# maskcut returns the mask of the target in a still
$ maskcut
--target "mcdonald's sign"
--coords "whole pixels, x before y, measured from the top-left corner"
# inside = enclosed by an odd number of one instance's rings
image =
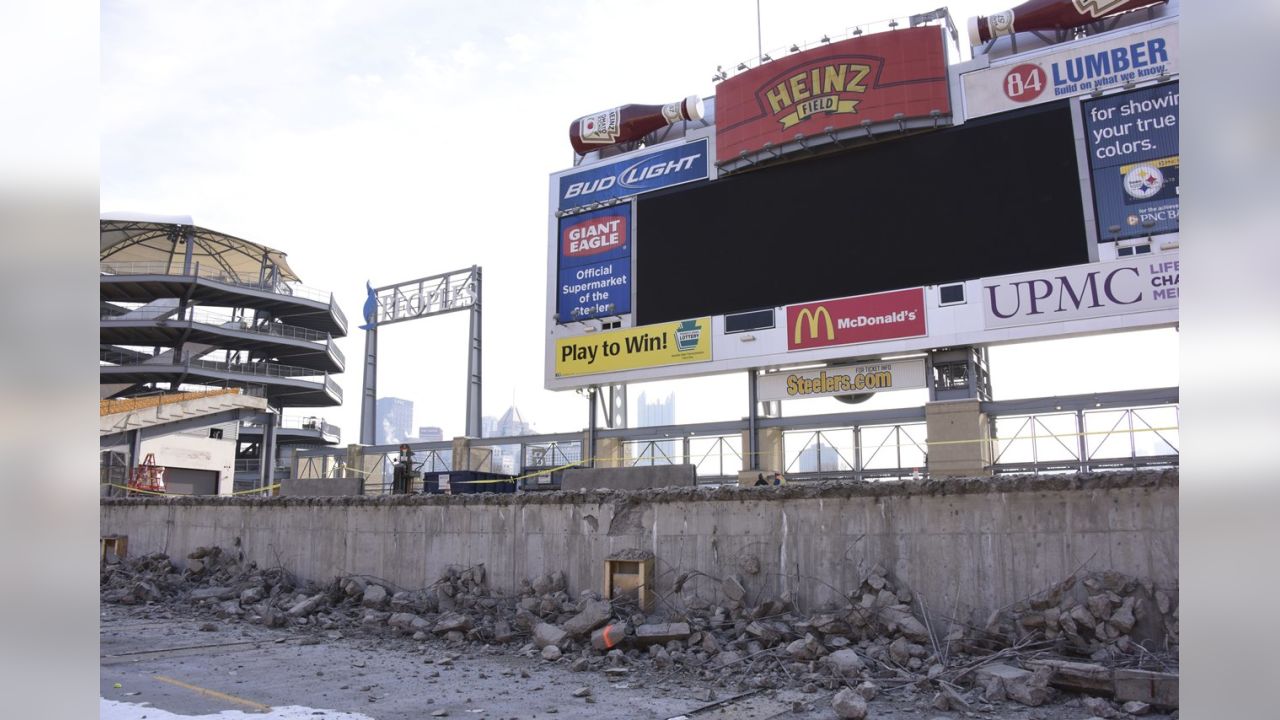
[[[787,306],[788,350],[801,350],[819,347],[871,342],[923,336],[927,334],[923,288],[910,289]]]

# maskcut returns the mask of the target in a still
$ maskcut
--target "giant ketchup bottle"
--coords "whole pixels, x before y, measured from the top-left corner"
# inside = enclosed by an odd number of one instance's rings
[[[975,46],[1001,36],[1036,30],[1065,29],[1080,27],[1096,20],[1148,6],[1167,2],[1167,0],[1030,0],[1009,10],[985,16],[968,18],[968,27],[971,45]]]
[[[663,105],[650,105],[630,104],[581,117],[571,123],[569,131],[570,141],[575,151],[581,155],[598,149],[619,143],[639,140],[649,133],[682,120],[701,120],[704,116],[704,104],[697,95],[691,95],[683,100]]]

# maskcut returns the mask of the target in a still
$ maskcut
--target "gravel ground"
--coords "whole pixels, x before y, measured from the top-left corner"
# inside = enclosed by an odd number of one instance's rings
[[[469,718],[590,718],[602,720],[688,718],[785,718],[835,720],[830,691],[766,690],[745,694],[732,687],[720,687],[676,670],[659,674],[651,671],[570,671],[569,656],[554,662],[518,654],[514,648],[465,643],[449,644],[440,639],[374,638],[308,628],[270,628],[230,619],[211,623],[195,609],[169,605],[122,606],[102,604],[100,693],[104,701],[102,718],[164,720],[170,713],[187,716],[211,715],[222,720],[245,717],[401,720],[436,717]],[[1077,695],[1057,694],[1050,703],[1035,709],[1008,702],[997,703],[990,712],[941,712],[931,707],[933,692],[882,692],[869,706],[868,719],[915,720],[973,717],[1006,720],[1085,720],[1093,716]],[[1144,717],[1163,720],[1170,716],[1152,712]]]

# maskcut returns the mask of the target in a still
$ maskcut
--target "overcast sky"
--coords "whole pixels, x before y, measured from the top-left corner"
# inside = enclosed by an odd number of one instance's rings
[[[351,322],[352,335],[340,342],[348,360],[344,407],[316,411],[342,426],[344,443],[358,440],[363,333],[357,329],[366,279],[378,286],[478,264],[484,269],[484,413],[499,416],[513,400],[541,432],[578,430],[587,424],[585,400],[574,393],[542,390],[548,175],[572,164],[567,125],[577,116],[626,103],[663,103],[694,93],[710,97],[717,64],[729,68],[757,54],[756,4],[750,0],[683,2],[348,2],[310,0],[303,2],[105,2],[101,12],[102,92],[101,209],[191,215],[197,224],[282,249],[305,284],[334,292]],[[994,393],[1003,398],[1177,385],[1177,332],[1165,330],[993,349]],[[391,326],[380,333],[379,393],[414,400],[416,425],[441,425],[447,438],[464,430],[466,313]],[[934,9],[938,3],[761,0],[763,49],[770,50],[841,35],[853,26]],[[635,385],[632,394],[676,391],[678,423],[737,418],[746,414],[746,376]],[[1004,9],[1001,2],[950,2],[961,36],[967,16]],[[861,408],[921,404],[923,391],[880,395]],[[784,415],[849,409],[829,399],[785,404]]]

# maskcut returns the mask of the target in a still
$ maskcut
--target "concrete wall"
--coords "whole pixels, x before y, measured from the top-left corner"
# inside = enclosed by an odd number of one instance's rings
[[[667,592],[679,572],[697,570],[717,578],[733,571],[743,557],[756,556],[763,570],[743,577],[751,598],[790,590],[807,612],[858,584],[871,564],[882,563],[899,582],[922,594],[932,613],[982,620],[991,609],[1009,604],[1063,579],[1076,569],[1121,571],[1172,588],[1178,580],[1178,492],[1176,471],[1078,476],[958,479],[912,482],[667,489],[626,493],[601,491],[468,496],[316,498],[208,498],[104,499],[101,504],[101,532],[129,535],[131,553],[162,551],[178,557],[202,545],[229,545],[239,537],[246,555],[264,565],[283,564],[305,579],[323,580],[345,573],[371,574],[408,588],[426,587],[448,566],[484,563],[494,588],[513,590],[522,579],[559,569],[566,571],[571,591],[601,588],[604,557],[631,546],[655,552],[659,592]],[[717,584],[697,577],[684,588],[713,600]]]
[[[623,467],[587,468],[569,468],[564,471],[562,477],[562,490],[569,491],[603,489],[620,490],[640,490],[671,487],[693,487],[696,483],[696,467],[691,464]]]
[[[361,478],[285,478],[280,481],[280,496],[354,496],[363,494],[365,481]]]

